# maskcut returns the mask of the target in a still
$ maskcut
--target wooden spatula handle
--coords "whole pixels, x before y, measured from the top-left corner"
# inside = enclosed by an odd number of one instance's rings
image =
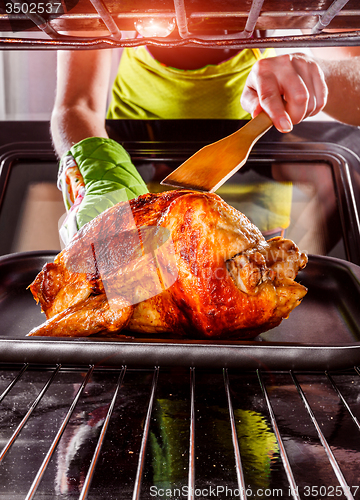
[[[273,124],[271,120],[267,114],[262,110],[258,115],[248,122],[242,130],[246,129],[246,132],[253,137],[254,140],[256,140],[268,130],[270,129]]]
[[[173,172],[160,183],[180,188],[195,189],[211,192],[215,191],[229,178],[244,165],[253,146],[260,137],[272,126],[272,122],[265,112],[260,112],[256,117],[248,122],[244,127],[230,135],[212,144],[207,145],[192,156]]]

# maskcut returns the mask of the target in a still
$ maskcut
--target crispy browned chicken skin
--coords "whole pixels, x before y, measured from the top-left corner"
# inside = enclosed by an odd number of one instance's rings
[[[306,293],[306,288],[294,280],[299,270],[306,266],[307,258],[289,239],[275,238],[266,242],[259,230],[241,213],[228,205],[216,194],[182,190],[155,194],[147,194],[130,201],[117,204],[83,227],[68,246],[56,257],[54,263],[47,263],[30,286],[33,296],[41,305],[47,319],[45,323],[31,331],[29,335],[62,336],[115,335],[124,330],[149,334],[173,334],[191,338],[243,339],[252,337],[279,324],[300,302]]]

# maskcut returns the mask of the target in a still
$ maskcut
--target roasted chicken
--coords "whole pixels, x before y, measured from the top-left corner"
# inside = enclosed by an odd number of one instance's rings
[[[260,333],[276,326],[300,303],[307,291],[305,287],[294,280],[299,270],[306,266],[307,258],[292,241],[277,237],[266,242],[259,230],[241,213],[226,203],[216,194],[181,190],[154,194],[146,194],[130,201],[120,203],[109,209],[84,226],[69,245],[56,257],[54,263],[47,263],[30,286],[31,292],[47,317],[46,322],[31,331],[29,336],[52,336],[127,335],[140,334],[173,335],[188,338],[235,339],[253,338]]]

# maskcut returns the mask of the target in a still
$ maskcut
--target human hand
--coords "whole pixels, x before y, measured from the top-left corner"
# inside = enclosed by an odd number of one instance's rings
[[[61,161],[58,182],[59,187],[62,191],[65,204],[67,211],[67,215],[60,229],[60,234],[64,243],[68,244],[79,229],[88,222],[107,209],[121,201],[126,201],[148,192],[146,185],[132,163],[128,154],[121,145],[110,139],[95,137],[90,137],[74,145]]]
[[[323,109],[327,101],[328,91],[323,71],[314,59],[302,53],[295,53],[258,60],[249,74],[241,99],[241,106],[255,117],[262,109],[266,112],[280,132],[290,132],[295,125],[307,117],[315,115]]]

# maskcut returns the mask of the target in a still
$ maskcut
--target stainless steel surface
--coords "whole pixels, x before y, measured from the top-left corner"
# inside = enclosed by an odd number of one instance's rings
[[[185,499],[210,497],[251,499],[280,498],[292,499],[315,498],[360,498],[358,468],[360,448],[360,434],[354,418],[360,418],[358,400],[360,381],[358,367],[342,372],[305,372],[257,370],[253,371],[158,368],[136,370],[126,366],[117,368],[21,365],[2,365],[0,371],[0,408],[1,448],[0,471],[1,477],[0,498],[16,500],[31,499],[132,499],[170,498]],[[33,411],[23,424],[28,411],[33,407]],[[239,461],[242,471],[239,475]]]
[[[0,30],[5,31],[14,31],[14,36],[0,38],[0,49],[33,49],[41,47],[49,50],[58,48],[87,49],[133,46],[146,44],[171,47],[182,46],[212,47],[217,48],[274,47],[356,45],[360,42],[360,10],[357,0],[314,0],[305,2],[283,1],[273,2],[261,0],[245,0],[238,2],[227,0],[220,3],[215,1],[208,2],[184,0],[166,0],[161,5],[151,0],[145,3],[139,0],[130,4],[108,0],[82,0],[62,3],[59,11],[51,6],[50,13],[43,15],[35,8],[35,14],[28,14],[28,3],[23,0],[12,0],[17,7],[16,11],[12,8],[4,13],[0,13]],[[178,35],[171,37],[156,37],[136,38],[134,23],[150,17],[157,20],[176,19]],[[271,37],[271,31],[275,29],[285,30],[304,29],[312,31],[310,35],[294,36],[285,33],[280,36]],[[24,31],[28,29],[42,32],[45,36],[29,40],[26,35],[16,36],[23,26]],[[339,32],[323,32],[326,27]],[[253,35],[261,31],[261,38]],[[81,32],[86,33],[87,38],[81,36]],[[128,32],[127,36],[122,36],[122,32]]]

